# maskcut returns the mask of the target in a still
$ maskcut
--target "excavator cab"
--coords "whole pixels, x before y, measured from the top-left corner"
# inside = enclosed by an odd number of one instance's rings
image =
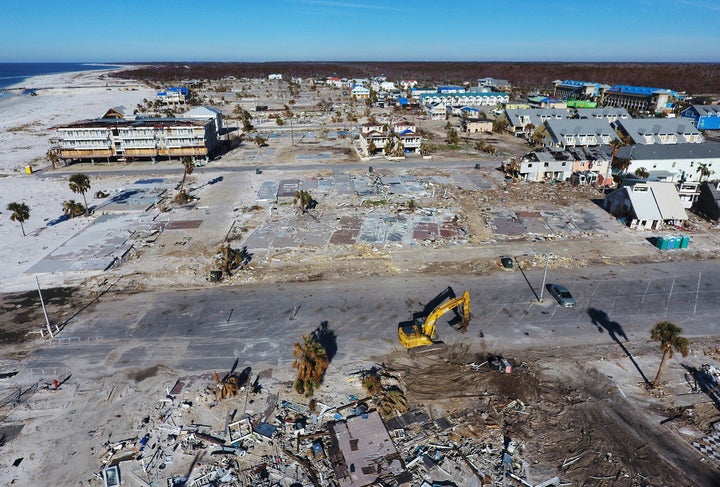
[[[468,291],[464,291],[458,298],[450,286],[425,306],[423,312],[414,314],[412,322],[401,323],[398,328],[399,339],[402,346],[407,349],[432,345],[438,343],[438,338],[435,332],[437,320],[449,311],[453,311],[455,315],[450,324],[457,330],[464,333],[467,329],[470,319],[470,297]]]

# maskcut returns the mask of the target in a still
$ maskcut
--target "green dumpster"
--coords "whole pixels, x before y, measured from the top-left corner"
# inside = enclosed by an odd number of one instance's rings
[[[504,269],[512,269],[513,267],[513,261],[512,257],[501,257],[501,263]]]

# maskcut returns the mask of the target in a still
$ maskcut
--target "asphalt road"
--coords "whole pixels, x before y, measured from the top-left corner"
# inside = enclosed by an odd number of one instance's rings
[[[290,163],[272,163],[264,161],[232,161],[225,159],[196,168],[193,174],[233,172],[255,172],[257,168],[266,171],[305,171],[336,170],[367,170],[369,166],[375,169],[390,168],[394,170],[403,169],[446,168],[459,168],[474,169],[478,164],[482,167],[494,169],[501,167],[502,162],[498,160],[453,161],[425,160],[419,157],[411,157],[402,161],[391,161],[381,158],[360,162],[323,162],[301,161]],[[91,164],[74,164],[66,168],[60,167],[54,170],[37,169],[34,173],[37,177],[46,178],[65,178],[69,175],[81,172],[89,177],[100,176],[121,176],[136,175],[140,178],[150,175],[170,175],[178,178],[182,176],[182,166],[178,161],[174,164],[164,161],[155,165],[145,162],[139,162],[130,164],[125,167],[114,162],[111,166],[103,163]]]
[[[467,276],[372,279],[348,282],[316,282],[230,287],[219,286],[211,289],[125,295],[110,290],[72,319],[53,344],[42,346],[28,357],[28,366],[36,370],[68,370],[80,366],[104,372],[125,368],[145,368],[160,364],[186,371],[225,370],[237,358],[253,367],[287,365],[292,362],[292,344],[327,320],[330,342],[336,344],[335,364],[375,363],[374,357],[399,348],[397,337],[398,322],[409,320],[448,285],[459,294],[466,288],[471,293],[473,319],[466,334],[460,334],[446,325],[449,314],[438,322],[438,334],[447,344],[462,343],[478,350],[502,351],[563,346],[612,343],[613,337],[631,342],[648,341],[650,328],[658,321],[669,320],[683,327],[685,337],[718,335],[717,317],[720,306],[720,262],[676,262],[664,264],[596,267],[569,271],[549,271],[547,282],[558,282],[567,286],[577,299],[576,309],[561,308],[545,291],[543,303],[537,301],[543,276],[542,269],[527,273],[527,282],[519,271],[498,272],[488,276]]]

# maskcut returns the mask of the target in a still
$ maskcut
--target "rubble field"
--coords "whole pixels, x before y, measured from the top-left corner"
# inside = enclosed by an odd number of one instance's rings
[[[700,404],[691,408],[668,409],[658,397],[631,379],[622,382],[603,371],[603,362],[620,362],[621,353],[609,346],[547,352],[531,351],[501,356],[455,346],[411,354],[403,352],[377,358],[376,372],[383,387],[370,393],[360,385],[362,372],[348,376],[333,371],[312,400],[293,392],[291,370],[283,369],[253,370],[249,364],[238,363],[228,372],[180,375],[164,366],[120,372],[112,376],[81,381],[73,377],[22,391],[10,409],[3,403],[3,436],[8,443],[0,471],[37,480],[51,474],[62,485],[114,485],[107,478],[120,474],[124,485],[210,486],[303,486],[350,485],[340,477],[346,457],[339,454],[337,425],[363,422],[381,413],[392,448],[362,469],[379,468],[399,457],[406,469],[384,485],[418,485],[431,480],[457,486],[485,485],[696,486],[720,477],[719,465],[692,452],[703,431],[710,434],[720,415],[714,405]],[[41,431],[49,448],[41,455],[12,445],[17,434],[39,435]],[[69,428],[77,439],[70,450],[59,449]],[[61,420],[66,424],[63,429],[47,429],[47,424]],[[706,342],[706,353],[716,358],[720,351]],[[57,467],[71,456],[73,469]]]

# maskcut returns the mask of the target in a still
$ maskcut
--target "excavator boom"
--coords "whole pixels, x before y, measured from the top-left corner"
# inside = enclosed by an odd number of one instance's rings
[[[470,296],[468,291],[464,291],[462,295],[458,297],[454,297],[452,291],[449,287],[450,293],[445,292],[453,297],[443,304],[440,304],[429,313],[422,324],[413,323],[411,326],[399,326],[398,331],[400,343],[407,349],[430,345],[437,342],[437,337],[435,333],[437,320],[449,311],[455,311],[458,322],[454,326],[458,331],[465,332],[470,320]]]

